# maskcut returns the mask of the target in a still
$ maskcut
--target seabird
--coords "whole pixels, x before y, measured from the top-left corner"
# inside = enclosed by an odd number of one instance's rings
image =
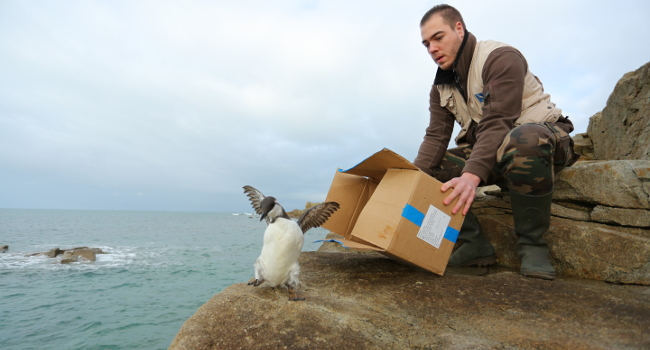
[[[297,295],[299,268],[298,259],[304,243],[304,233],[310,229],[322,225],[339,208],[339,204],[335,202],[328,202],[322,203],[306,210],[296,222],[289,217],[284,209],[277,201],[275,197],[265,196],[258,190],[251,186],[243,186],[244,192],[248,197],[256,213],[260,215],[260,221],[266,219],[267,227],[264,233],[263,247],[260,255],[254,263],[254,270],[255,276],[248,284],[256,287],[264,283],[272,288],[282,285],[287,287],[290,301],[305,300]]]

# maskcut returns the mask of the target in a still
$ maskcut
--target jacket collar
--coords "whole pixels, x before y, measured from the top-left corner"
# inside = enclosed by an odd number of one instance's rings
[[[453,84],[457,75],[460,82],[464,85],[466,84],[469,69],[472,59],[477,40],[473,34],[465,30],[465,34],[457,55],[451,69],[447,70],[438,69],[434,81],[434,85],[449,84]]]

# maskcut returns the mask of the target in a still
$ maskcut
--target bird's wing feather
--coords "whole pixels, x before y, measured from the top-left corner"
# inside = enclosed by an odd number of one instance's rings
[[[305,211],[298,220],[298,224],[300,227],[303,233],[312,228],[318,227],[327,221],[327,220],[335,211],[339,209],[340,205],[336,202],[326,202],[315,206]]]
[[[262,201],[265,197],[260,191],[253,187],[248,185],[244,186],[243,185],[244,192],[248,197],[255,211],[258,215],[262,215],[261,204]]]

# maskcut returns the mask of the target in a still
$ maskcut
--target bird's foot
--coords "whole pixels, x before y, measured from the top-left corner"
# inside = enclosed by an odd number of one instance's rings
[[[291,287],[288,287],[289,299],[289,301],[301,301],[305,300],[305,298],[299,296],[295,288]]]
[[[253,278],[246,284],[256,287],[263,283],[264,282],[263,278],[262,280],[259,280],[255,278]]]

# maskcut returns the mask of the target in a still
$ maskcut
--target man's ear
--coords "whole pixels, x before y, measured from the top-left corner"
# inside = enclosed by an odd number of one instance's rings
[[[461,40],[465,38],[464,37],[465,31],[461,22],[459,21],[457,21],[454,28],[457,33],[461,39]]]

